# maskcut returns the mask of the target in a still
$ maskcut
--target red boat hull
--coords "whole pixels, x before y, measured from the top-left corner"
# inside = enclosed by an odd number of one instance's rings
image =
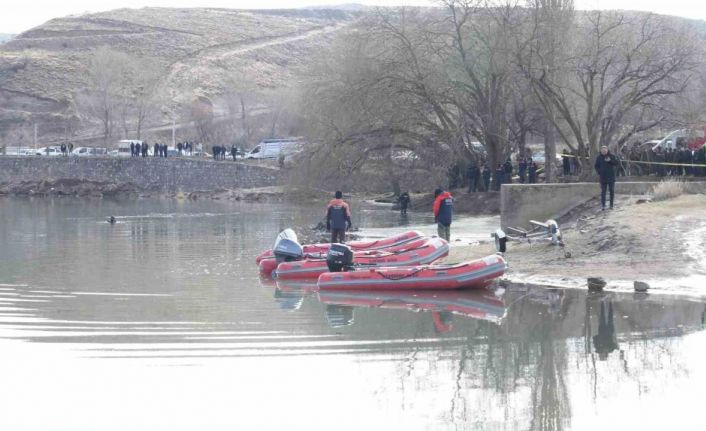
[[[382,258],[391,253],[397,253],[404,250],[415,249],[423,246],[431,239],[427,238],[419,238],[403,244],[391,246],[381,250],[368,250],[354,251],[354,259],[359,260],[362,262],[364,258]],[[263,258],[259,264],[259,268],[262,275],[271,275],[280,263],[273,256]],[[305,255],[305,259],[318,261],[326,259],[326,253],[311,253]]]
[[[408,231],[386,238],[368,241],[354,241],[346,244],[354,251],[371,250],[382,250],[387,248],[401,245],[423,237],[422,233],[418,231]],[[303,245],[304,254],[327,253],[330,247],[331,243],[320,243],[316,244]],[[263,259],[273,257],[272,248],[263,252],[256,257],[256,264],[260,264]]]
[[[318,285],[320,290],[352,290],[356,289],[373,290],[377,289],[384,290],[440,290],[481,288],[486,287],[496,279],[504,274],[507,268],[507,264],[501,256],[492,255],[481,259],[451,266],[447,265],[429,265],[400,267],[373,268],[366,270],[356,270],[347,272],[331,273],[327,272],[319,276]]]
[[[434,237],[425,239],[421,245],[399,249],[394,252],[379,252],[354,255],[354,264],[362,266],[377,267],[385,267],[428,264],[448,255],[449,247],[447,242],[443,239]],[[329,271],[325,259],[307,259],[300,261],[280,263],[273,275],[278,279],[307,279],[316,278]]]

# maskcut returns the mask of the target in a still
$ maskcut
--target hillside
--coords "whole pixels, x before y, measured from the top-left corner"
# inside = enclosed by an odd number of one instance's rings
[[[86,86],[86,65],[91,51],[101,45],[154,61],[165,69],[163,81],[175,90],[174,94],[188,98],[195,95],[213,98],[222,93],[224,80],[230,76],[261,88],[282,88],[290,82],[297,67],[306,62],[310,55],[328,44],[333,33],[354,19],[357,13],[343,10],[251,10],[145,8],[141,9],[122,9],[106,12],[54,19],[17,36],[0,47],[0,134],[6,135],[20,123],[37,122],[41,124],[40,134],[61,134],[63,117],[72,115],[72,102],[76,91]]]

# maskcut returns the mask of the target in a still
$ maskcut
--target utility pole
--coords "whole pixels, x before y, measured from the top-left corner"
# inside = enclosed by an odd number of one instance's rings
[[[175,118],[172,118],[172,147],[175,148],[176,148],[176,122]]]
[[[37,123],[34,123],[34,128],[33,143],[35,152],[36,152],[37,146],[37,141],[38,127]]]

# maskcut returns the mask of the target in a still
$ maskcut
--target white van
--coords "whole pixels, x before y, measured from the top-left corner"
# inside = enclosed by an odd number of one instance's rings
[[[245,155],[245,159],[267,159],[278,158],[282,153],[285,157],[300,151],[302,142],[300,138],[278,138],[276,139],[266,139],[262,141],[253,149]]]
[[[144,142],[140,140],[120,140],[118,143],[118,150],[116,155],[119,157],[131,157],[131,144],[140,144],[140,145]],[[151,156],[151,148],[149,153]]]

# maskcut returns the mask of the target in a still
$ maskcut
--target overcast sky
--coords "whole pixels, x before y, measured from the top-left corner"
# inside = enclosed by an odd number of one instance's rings
[[[434,1],[422,0],[363,0],[359,1],[337,0],[259,0],[255,2],[250,0],[88,0],[4,0],[0,10],[0,33],[19,33],[41,24],[52,18],[81,13],[102,11],[125,7],[136,8],[148,6],[171,7],[271,8],[294,8],[312,5],[355,3],[371,5],[432,5]],[[575,0],[578,7],[582,9],[624,9],[643,10],[666,14],[706,20],[706,0]]]

